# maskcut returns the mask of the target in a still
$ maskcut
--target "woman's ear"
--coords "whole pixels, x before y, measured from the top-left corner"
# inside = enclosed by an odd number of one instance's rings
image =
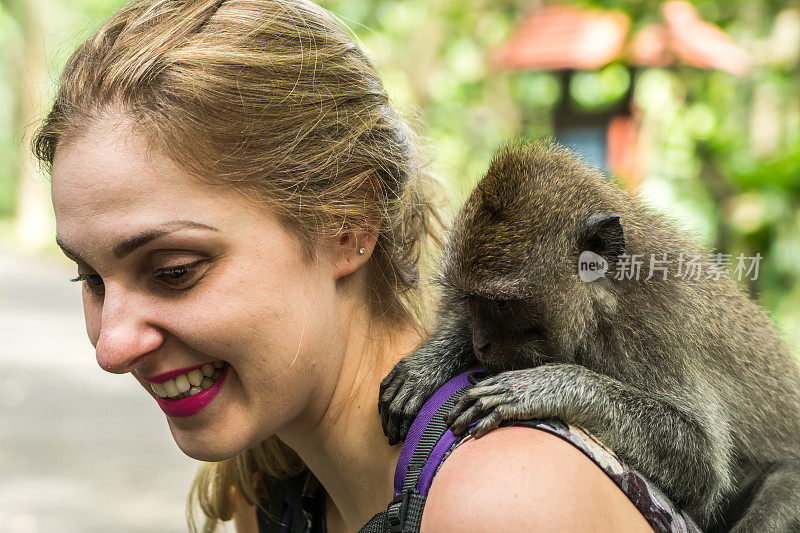
[[[352,273],[366,263],[373,251],[377,240],[377,233],[364,233],[346,232],[339,235],[334,246],[334,264],[336,272],[336,280]]]

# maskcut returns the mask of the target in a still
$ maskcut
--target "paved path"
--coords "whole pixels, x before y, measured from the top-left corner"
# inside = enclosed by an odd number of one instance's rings
[[[0,533],[32,533],[187,532],[184,515],[186,495],[198,462],[184,455],[173,441],[163,413],[131,376],[106,374],[96,363],[93,349],[85,333],[79,284],[67,281],[75,275],[75,267],[66,262],[34,260],[14,253],[0,244]],[[219,531],[233,532],[229,525]]]

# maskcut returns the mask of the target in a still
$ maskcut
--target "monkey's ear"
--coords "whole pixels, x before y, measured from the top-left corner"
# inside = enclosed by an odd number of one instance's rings
[[[589,251],[602,256],[612,265],[616,257],[624,253],[626,244],[623,227],[620,221],[620,216],[615,214],[610,215],[600,214],[595,214],[585,220],[581,229],[579,241],[580,252]]]

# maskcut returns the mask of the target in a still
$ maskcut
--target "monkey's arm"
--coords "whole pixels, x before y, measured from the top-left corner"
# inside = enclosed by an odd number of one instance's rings
[[[455,298],[444,296],[438,328],[416,351],[400,360],[399,362],[381,383],[378,410],[382,417],[382,425],[391,445],[404,440],[411,424],[424,403],[439,387],[476,363],[474,355],[469,311],[463,308],[463,304]]]
[[[655,483],[679,505],[704,518],[712,511],[724,492],[730,488],[730,446],[726,423],[714,424],[713,418],[680,410],[657,396],[581,366],[570,364],[550,364],[528,369],[507,371],[485,379],[467,391],[455,404],[447,421],[454,433],[461,433],[475,420],[484,417],[472,430],[474,437],[480,437],[506,419],[557,418],[564,422],[584,428]],[[714,405],[703,405],[708,412],[716,412]]]

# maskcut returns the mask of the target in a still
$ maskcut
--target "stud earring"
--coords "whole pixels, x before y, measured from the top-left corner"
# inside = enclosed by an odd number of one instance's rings
[[[359,255],[360,254],[364,254],[365,252],[365,248],[363,248],[363,247],[358,250]]]

